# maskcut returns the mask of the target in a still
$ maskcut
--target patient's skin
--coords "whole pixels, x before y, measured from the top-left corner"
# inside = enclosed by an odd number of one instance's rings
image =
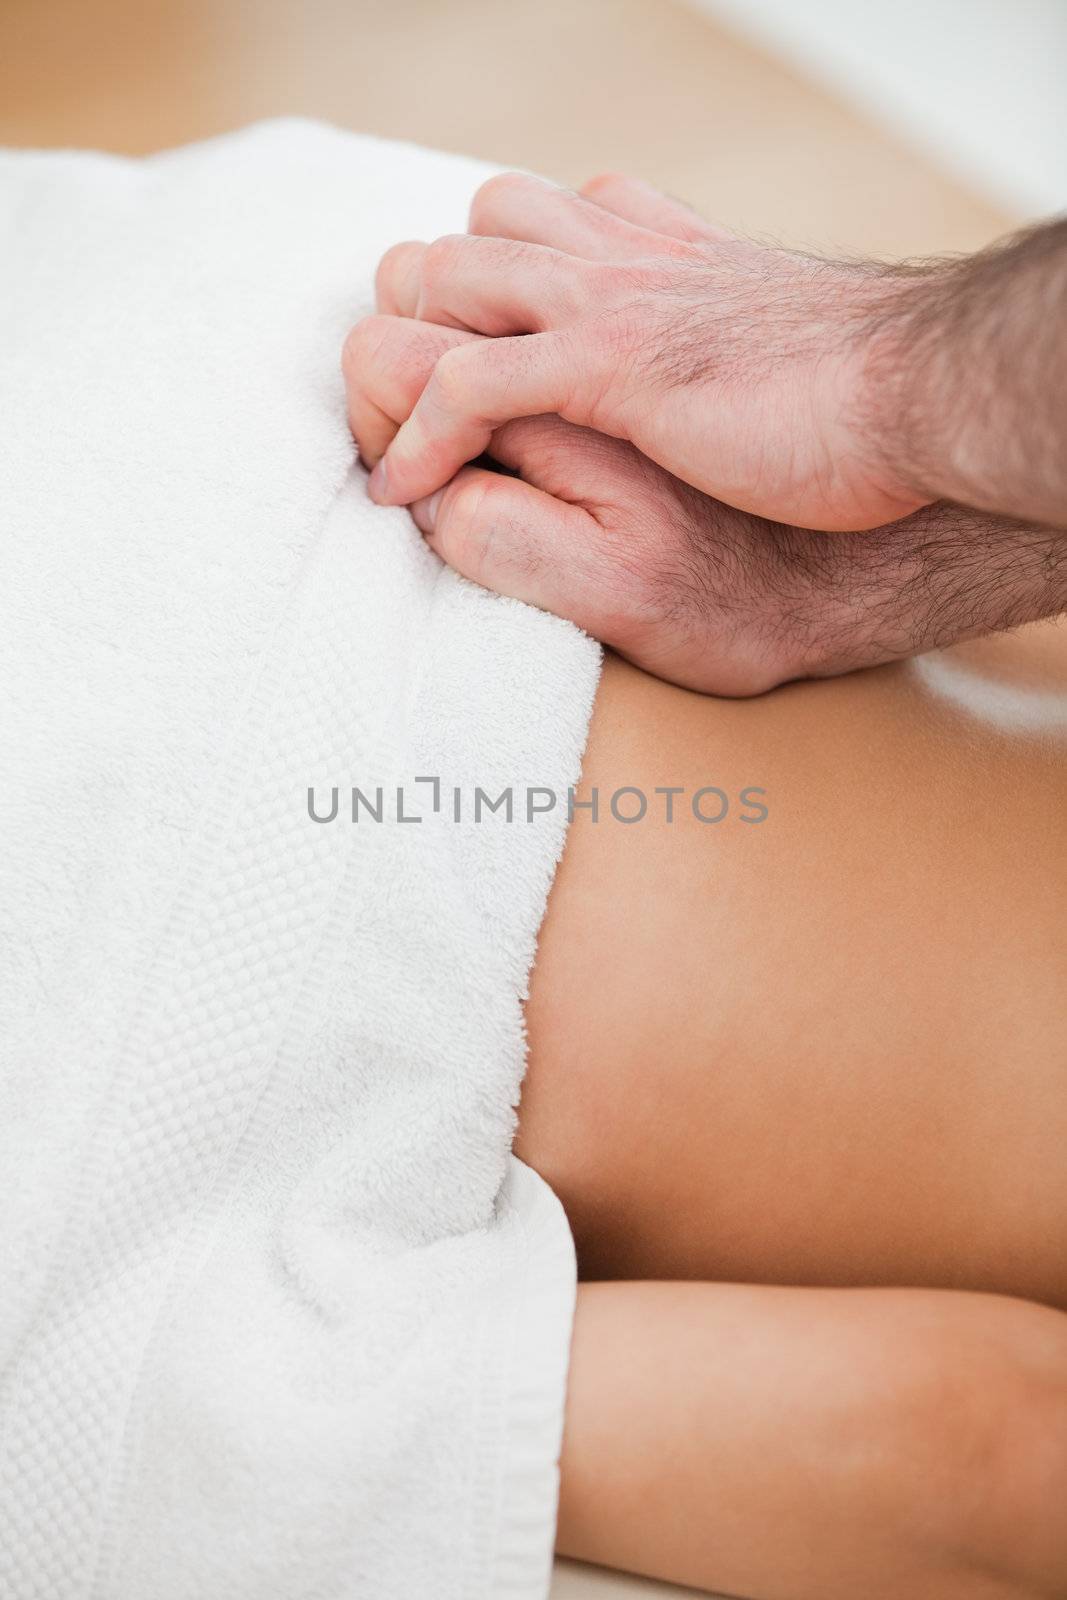
[[[583,769],[583,798],[600,789],[600,821],[578,810],[544,921],[527,1010],[530,1050],[515,1148],[561,1195],[576,1237],[581,1278],[579,1291],[565,1422],[558,1545],[562,1553],[759,1600],[1010,1600],[1067,1595],[1067,1315],[1067,1209],[1067,727],[1067,628],[1047,625],[949,653],[951,701],[906,663],[740,702],[699,698],[607,658]],[[685,802],[695,788],[766,789],[767,820],[700,825]],[[659,796],[643,822],[626,827],[607,816],[609,794],[622,785],[685,787],[669,826]]]
[[[570,1214],[584,1277],[670,1276],[798,1284],[910,1284],[994,1290],[1067,1305],[1067,730],[1019,737],[968,715],[934,695],[906,663],[827,683],[791,685],[753,703],[708,699],[671,687],[608,657],[583,770],[583,793],[600,788],[601,820],[577,811],[544,922],[527,1012],[531,1048],[516,1150],[554,1185]],[[719,825],[697,823],[683,795],[668,826],[655,786],[765,788],[766,821],[744,824],[738,803]],[[646,820],[626,827],[606,815],[608,796],[622,784],[643,788],[652,800]],[[1067,702],[1067,630],[1045,627],[1037,634]],[[1020,637],[995,648],[997,671],[1035,655],[1034,640]]]

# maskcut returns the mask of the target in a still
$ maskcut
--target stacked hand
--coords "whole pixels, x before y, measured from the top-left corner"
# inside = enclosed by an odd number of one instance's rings
[[[580,197],[531,178],[508,176],[482,186],[471,210],[471,234],[393,247],[378,269],[379,314],[356,325],[344,349],[350,419],[378,501],[407,505],[435,550],[458,571],[488,586],[565,615],[654,673],[703,691],[755,693],[789,677],[841,671],[1054,611],[1067,600],[1064,582],[1049,593],[1050,550],[1059,566],[1060,535],[944,502],[938,477],[896,465],[923,452],[908,448],[900,414],[902,329],[916,337],[906,273],[810,259],[732,239],[640,183],[604,178]],[[938,575],[960,564],[981,579],[947,608]],[[515,477],[470,463],[485,454]]]

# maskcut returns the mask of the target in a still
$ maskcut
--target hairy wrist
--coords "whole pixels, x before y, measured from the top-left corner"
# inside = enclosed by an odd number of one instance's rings
[[[1059,530],[1006,519],[947,502],[937,502],[897,522],[863,533],[825,535],[792,528],[775,528],[774,537],[780,581],[775,613],[778,655],[785,676],[826,676],[906,657],[1067,612],[1067,542]]]
[[[888,266],[881,277],[881,296],[857,327],[853,345],[858,373],[852,421],[871,471],[895,488],[902,497],[928,502],[960,498],[951,468],[952,444],[946,437],[943,395],[953,388],[950,333],[953,281],[959,262]]]
[[[883,295],[856,336],[859,377],[854,420],[873,468],[905,493],[927,501],[945,500],[1061,527],[1067,526],[1067,411],[1061,371],[1067,352],[1067,221],[1024,233],[969,257],[886,268]]]

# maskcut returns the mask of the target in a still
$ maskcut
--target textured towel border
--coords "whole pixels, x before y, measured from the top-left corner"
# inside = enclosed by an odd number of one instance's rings
[[[559,1198],[533,1170],[513,1155],[499,1201],[501,1208],[513,1212],[521,1226],[525,1246],[520,1281],[510,1298],[498,1336],[513,1338],[507,1405],[508,1435],[502,1478],[499,1536],[489,1593],[496,1600],[544,1600],[550,1581],[559,1493],[559,1457],[563,1429],[566,1387],[576,1294],[576,1260],[572,1234]]]

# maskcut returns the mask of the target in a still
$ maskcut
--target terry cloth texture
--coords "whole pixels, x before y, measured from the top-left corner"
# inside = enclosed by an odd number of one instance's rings
[[[598,648],[570,625],[472,586],[440,565],[403,512],[370,505],[345,420],[338,354],[346,327],[370,308],[376,259],[394,240],[463,229],[478,163],[285,121],[139,162],[82,153],[0,155],[0,1483],[0,1595],[13,1600],[533,1600],[548,1591],[574,1274],[571,1239],[559,1202],[509,1151],[524,1055],[521,1003],[596,690]],[[512,785],[515,810],[472,814],[476,786],[493,799]],[[526,820],[529,787],[555,790],[557,805]],[[381,811],[350,820],[353,786]]]

